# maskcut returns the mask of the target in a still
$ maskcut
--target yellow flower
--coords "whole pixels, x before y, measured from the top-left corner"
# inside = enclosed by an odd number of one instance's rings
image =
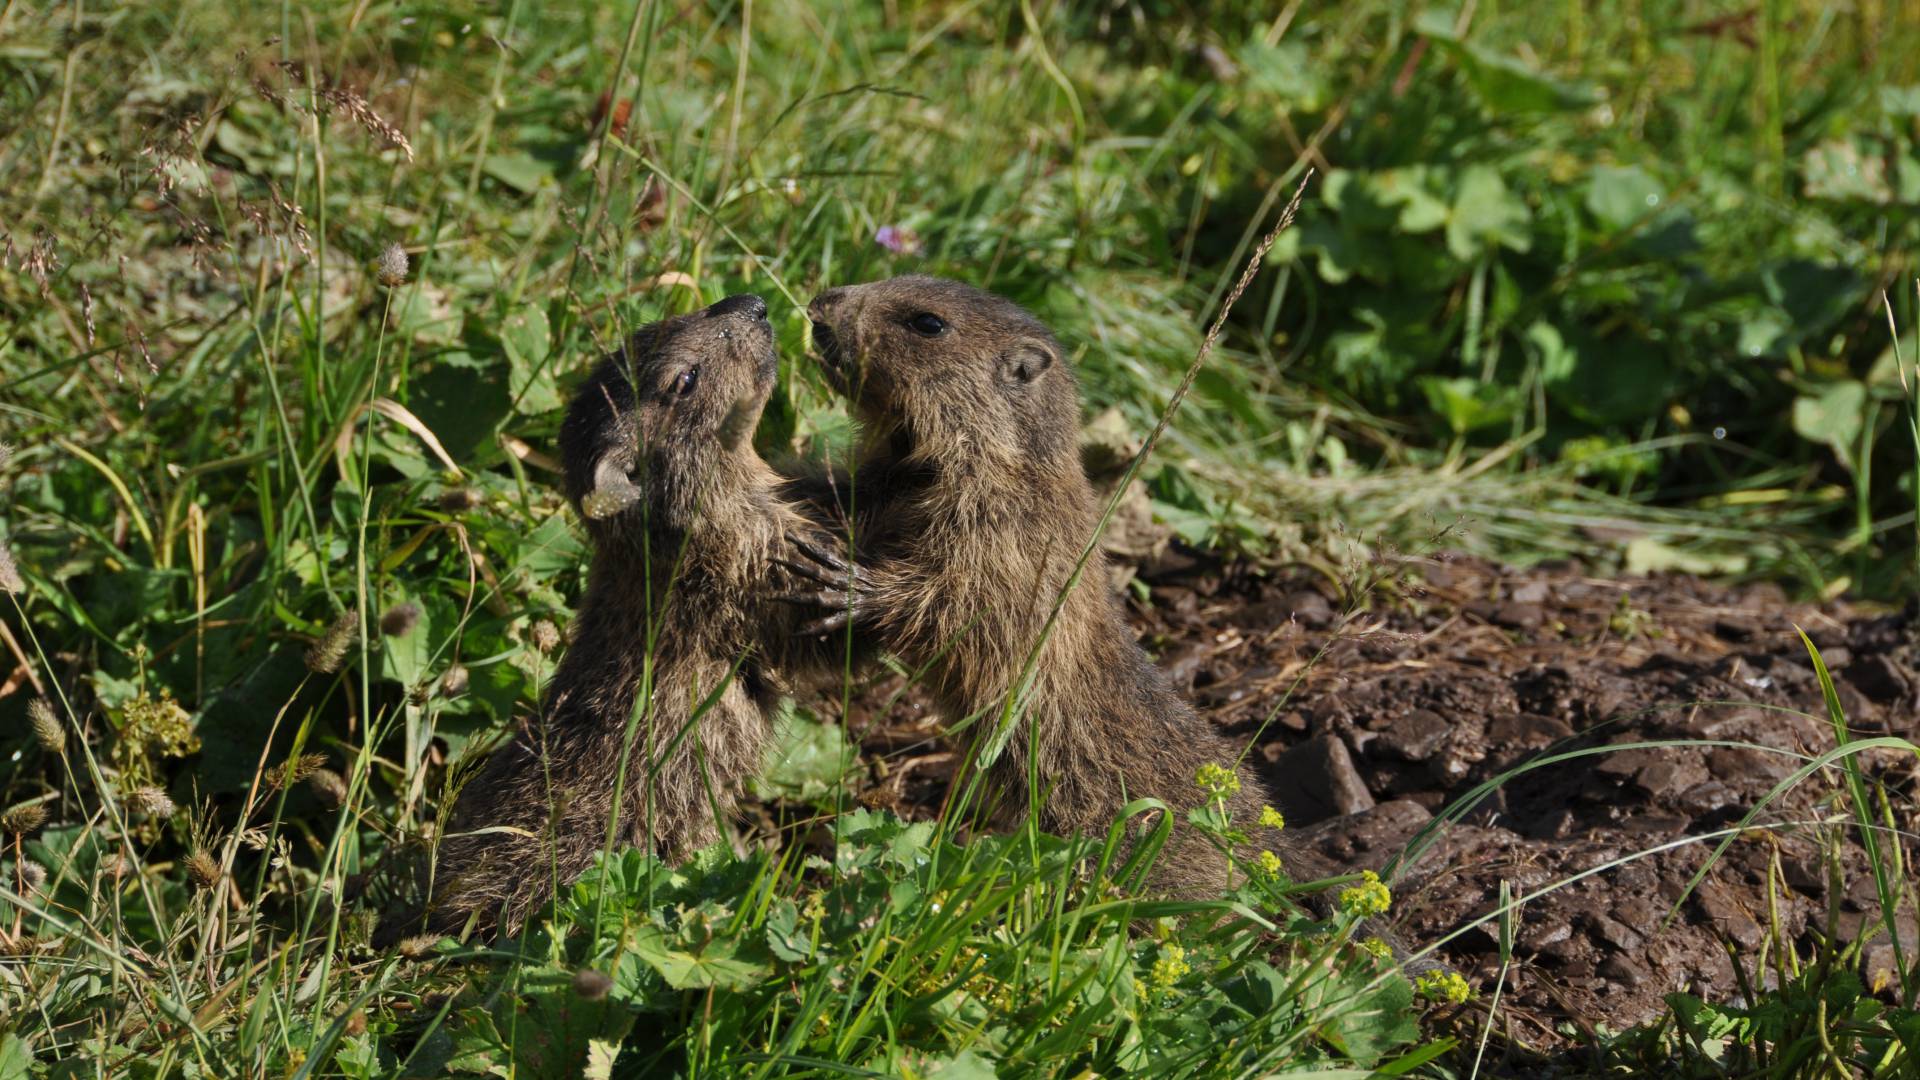
[[[1437,970],[1423,973],[1416,979],[1416,990],[1419,995],[1435,1003],[1461,1004],[1473,996],[1471,988],[1462,976],[1453,971]]]
[[[1259,824],[1264,827],[1280,830],[1285,828],[1285,820],[1282,814],[1271,806],[1263,806],[1259,816]]]
[[[1263,850],[1259,855],[1256,864],[1256,870],[1262,876],[1268,879],[1276,878],[1282,873],[1283,865],[1279,857],[1271,851]]]
[[[1208,792],[1211,799],[1223,799],[1240,791],[1240,782],[1236,772],[1217,764],[1209,763],[1201,766],[1196,772],[1195,781],[1198,786]]]
[[[1150,973],[1150,981],[1152,989],[1159,992],[1165,992],[1171,990],[1179,980],[1191,971],[1190,965],[1186,962],[1184,949],[1177,945],[1168,944],[1161,947],[1159,958],[1155,960]]]
[[[1358,949],[1381,960],[1391,960],[1392,952],[1391,946],[1384,940],[1376,936],[1372,936],[1356,943]]]
[[[1367,916],[1383,914],[1389,910],[1391,902],[1391,893],[1375,871],[1369,870],[1363,872],[1361,884],[1342,890],[1339,899],[1340,907],[1350,915]]]

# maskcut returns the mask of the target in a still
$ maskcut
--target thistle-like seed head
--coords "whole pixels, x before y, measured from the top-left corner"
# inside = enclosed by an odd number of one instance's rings
[[[561,639],[560,632],[553,622],[542,618],[534,624],[531,630],[532,642],[541,653],[550,653],[559,646]]]
[[[390,288],[397,287],[405,282],[409,268],[409,261],[405,249],[396,242],[388,245],[381,253],[376,262],[376,278],[381,284]]]
[[[598,1001],[605,998],[613,986],[613,980],[606,974],[593,968],[582,968],[575,973],[572,980],[573,989],[578,996],[587,1001]]]

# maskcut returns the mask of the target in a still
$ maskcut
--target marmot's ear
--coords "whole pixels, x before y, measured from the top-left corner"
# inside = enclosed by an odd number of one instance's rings
[[[1056,362],[1055,348],[1049,343],[1030,338],[1019,341],[1002,353],[1000,358],[1001,376],[1004,381],[1015,384],[1028,384],[1035,380]]]

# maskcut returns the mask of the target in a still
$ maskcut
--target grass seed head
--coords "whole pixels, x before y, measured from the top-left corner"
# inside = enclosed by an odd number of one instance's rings
[[[36,741],[46,753],[57,756],[64,754],[65,728],[52,706],[45,698],[37,698],[29,703],[27,711],[31,727]]]
[[[4,814],[0,814],[0,830],[11,836],[25,836],[39,829],[46,822],[48,815],[43,803],[27,803],[10,808]]]
[[[312,753],[303,755],[272,770],[267,779],[268,786],[276,790],[284,783],[290,785],[302,782],[327,765],[329,761],[324,754]]]
[[[14,595],[25,592],[25,585],[6,539],[0,536],[0,591]]]
[[[430,957],[440,939],[437,935],[425,934],[404,938],[395,947],[395,951],[405,959],[417,961]]]
[[[376,262],[376,277],[381,284],[391,288],[397,287],[405,283],[409,268],[409,259],[403,247],[397,242],[388,245],[380,254]]]
[[[37,862],[30,860],[24,860],[18,865],[17,881],[21,894],[38,893],[45,884],[48,876],[45,868]]]
[[[359,624],[358,613],[350,609],[336,619],[322,636],[311,645],[305,654],[305,662],[310,671],[319,674],[333,674],[339,671],[357,634]]]
[[[418,604],[411,601],[406,601],[388,609],[381,617],[380,622],[381,633],[385,636],[394,637],[404,637],[418,625],[423,612]]]
[[[164,790],[156,786],[147,785],[136,789],[126,797],[127,804],[138,814],[145,817],[157,819],[164,819],[172,816],[175,811],[175,804]]]
[[[220,879],[220,868],[213,856],[204,849],[196,849],[186,860],[185,867],[189,876],[196,886],[205,889],[213,887]]]
[[[343,777],[330,769],[318,769],[307,780],[308,786],[327,808],[335,810],[347,801],[348,787]]]

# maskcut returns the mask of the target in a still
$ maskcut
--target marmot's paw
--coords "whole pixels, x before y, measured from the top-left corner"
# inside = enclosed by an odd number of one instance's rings
[[[803,558],[799,560],[777,558],[773,561],[805,584],[816,586],[774,596],[778,601],[808,608],[824,609],[826,613],[803,624],[797,632],[803,636],[823,635],[846,627],[871,611],[872,598],[868,585],[859,568],[834,551],[803,536],[789,535],[789,543]]]

